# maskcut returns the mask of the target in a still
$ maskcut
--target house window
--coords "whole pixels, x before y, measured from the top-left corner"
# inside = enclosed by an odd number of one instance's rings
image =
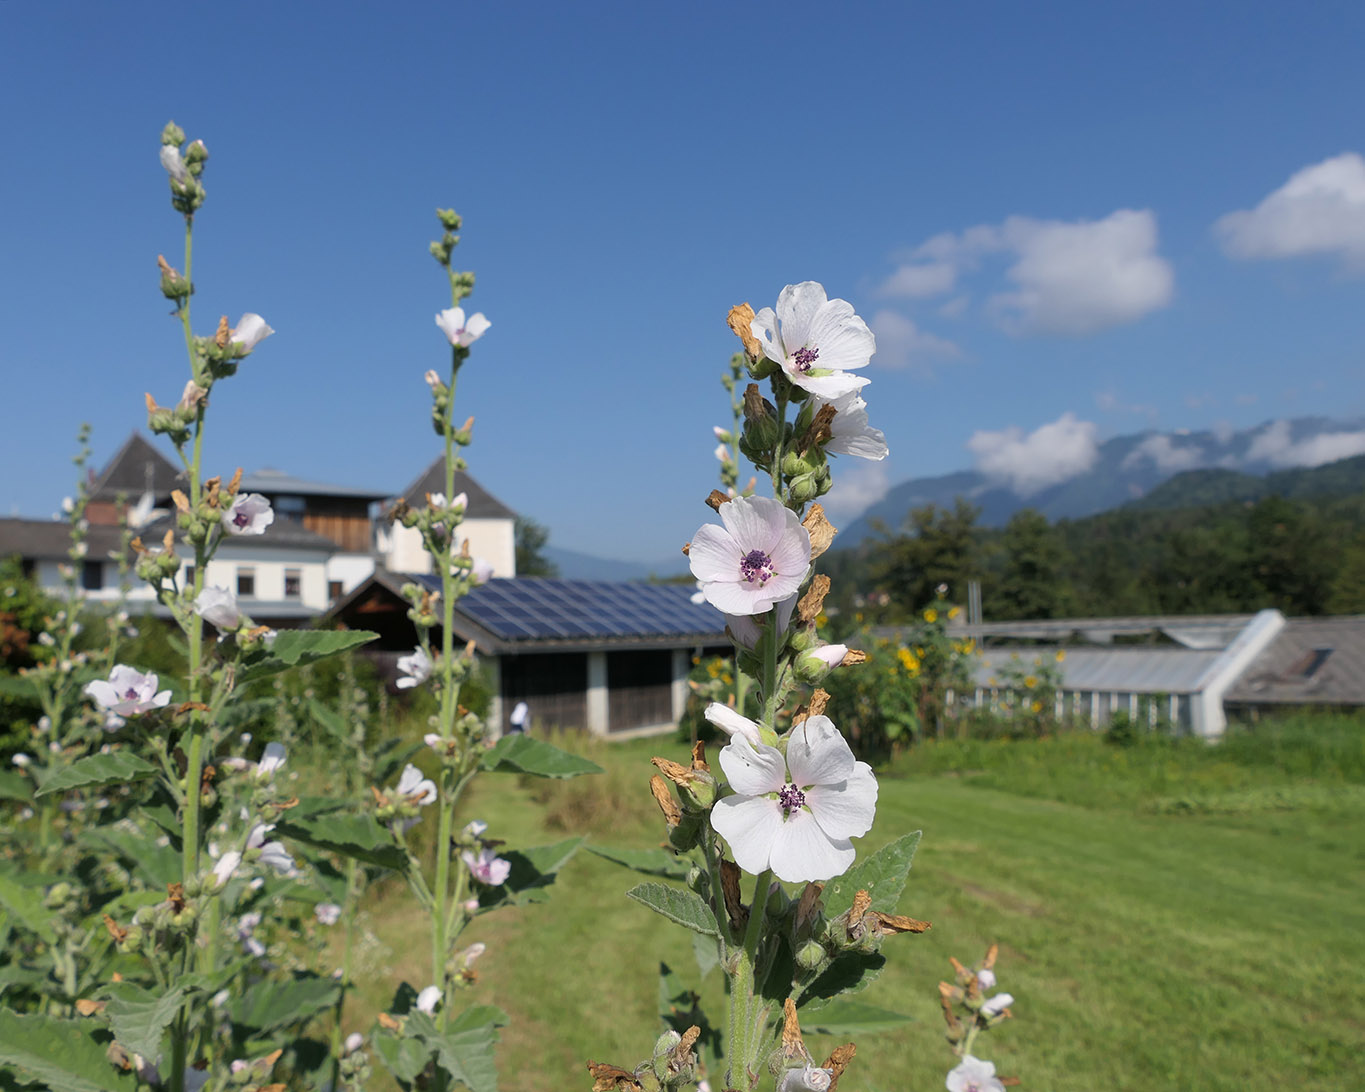
[[[255,578],[254,569],[248,568],[238,568],[237,573],[237,597],[255,597]]]
[[[185,567],[184,588],[189,589],[194,587],[196,572],[196,567],[193,565],[188,565]]]
[[[82,572],[82,588],[88,591],[93,591],[102,589],[104,585],[103,562],[96,560],[86,560],[83,565]]]
[[[335,580],[328,582],[328,596],[330,601],[334,601],[340,598],[343,593],[343,585],[341,581]]]
[[[299,599],[301,595],[301,569],[286,569],[284,577],[284,594],[286,599]]]

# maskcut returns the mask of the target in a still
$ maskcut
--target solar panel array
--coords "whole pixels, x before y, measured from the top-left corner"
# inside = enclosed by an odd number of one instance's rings
[[[705,635],[723,639],[724,615],[708,604],[691,602],[695,586],[535,578],[497,578],[477,587],[457,602],[455,609],[503,640],[630,638]],[[439,588],[439,580],[433,575],[416,578],[429,588]]]

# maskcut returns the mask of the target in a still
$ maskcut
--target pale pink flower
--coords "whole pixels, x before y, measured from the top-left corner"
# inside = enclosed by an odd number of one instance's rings
[[[1012,1005],[1015,999],[1008,993],[999,993],[986,1000],[982,1005],[980,1011],[988,1017],[997,1015]]]
[[[481,847],[477,855],[468,850],[462,852],[461,857],[475,880],[491,886],[498,886],[504,883],[510,874],[511,866],[510,862],[496,856],[493,850]]]
[[[341,907],[333,903],[321,903],[316,905],[314,910],[316,919],[323,925],[330,926],[338,922],[341,912]]]
[[[984,968],[977,971],[976,974],[978,985],[981,990],[987,990],[995,988],[997,984],[997,979],[993,970],[988,968]]]
[[[875,337],[862,319],[855,314],[852,305],[842,299],[828,300],[823,286],[812,280],[783,288],[775,309],[763,308],[750,323],[751,332],[763,344],[766,357],[779,365],[792,382],[815,395],[829,399],[860,389],[869,380],[847,373],[847,369],[865,366],[875,351]]]
[[[418,806],[426,806],[437,800],[437,791],[433,781],[425,778],[417,767],[409,763],[405,767],[401,775],[395,794]]]
[[[889,452],[883,431],[870,427],[866,403],[855,389],[833,399],[816,398],[814,408],[818,411],[823,405],[830,404],[835,408],[836,414],[830,425],[831,438],[824,446],[827,453],[842,454],[877,461],[885,459]]]
[[[431,674],[433,666],[431,658],[423,648],[417,646],[412,654],[399,658],[396,665],[403,674],[395,684],[397,688],[402,689],[414,688],[426,680]]]
[[[866,834],[873,822],[878,791],[877,781],[868,764],[856,761],[847,743],[828,717],[813,716],[787,734],[785,756],[778,748],[762,744],[755,746],[745,734],[737,732],[720,752],[720,762],[733,793],[716,802],[711,815],[712,826],[729,844],[737,864],[746,871],[757,875],[770,867],[779,879],[789,882],[823,881],[847,871],[856,855],[849,839]]]
[[[157,692],[158,676],[154,673],[142,673],[131,667],[119,664],[111,670],[108,680],[95,680],[86,685],[84,692],[102,708],[114,715],[123,717],[141,714],[167,705],[171,696],[170,689]]]
[[[234,593],[229,589],[217,586],[204,587],[194,601],[194,611],[220,631],[226,632],[235,630],[240,626],[242,618]]]
[[[287,752],[285,747],[277,742],[271,742],[266,745],[261,760],[256,764],[255,775],[259,780],[271,780],[277,771],[283,767],[287,759]]]
[[[816,1067],[808,1063],[804,1068],[791,1068],[786,1070],[778,1084],[778,1092],[828,1092],[832,1078],[832,1070]]]
[[[719,511],[724,527],[708,524],[700,527],[689,547],[690,567],[708,601],[724,613],[734,615],[758,615],[798,591],[809,567],[811,550],[810,537],[797,515],[776,499],[760,497],[740,497],[720,505]]]
[[[704,711],[705,718],[711,723],[724,731],[732,738],[737,735],[742,736],[755,746],[761,745],[762,741],[759,726],[753,721],[745,717],[727,705],[717,702],[711,702]]]
[[[993,1063],[968,1055],[964,1055],[960,1064],[948,1073],[945,1084],[949,1092],[1005,1092],[1005,1086],[995,1075],[995,1068]]]
[[[244,356],[251,352],[258,343],[275,331],[256,313],[244,313],[236,325],[230,332],[229,339],[235,356]]]
[[[273,510],[267,499],[259,493],[236,494],[230,508],[224,511],[221,520],[224,530],[233,535],[262,535],[274,519]]]
[[[475,558],[470,573],[471,582],[477,585],[484,584],[494,577],[494,568],[492,564],[481,558]]]
[[[355,1032],[347,1036],[343,1044],[345,1053],[348,1054],[354,1053],[362,1048],[365,1042],[365,1038],[361,1033]]]
[[[419,1011],[429,1014],[433,1014],[444,996],[439,986],[432,985],[425,988],[417,995],[416,1006]]]
[[[436,315],[436,322],[453,346],[466,347],[479,338],[490,328],[491,324],[482,313],[476,313],[466,319],[464,310],[458,306],[442,311]]]

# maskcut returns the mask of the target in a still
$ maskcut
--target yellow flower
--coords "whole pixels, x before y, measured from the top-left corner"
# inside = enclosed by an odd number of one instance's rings
[[[969,654],[975,652],[975,642],[974,638],[968,638],[964,643],[964,651]]]
[[[932,608],[928,608],[923,613],[924,622],[932,624],[936,622],[938,617],[937,611]]]
[[[1030,707],[1033,713],[1039,713],[1042,707],[1041,702],[1035,700]]]
[[[961,614],[961,608],[957,606],[953,606],[948,610],[947,615],[948,619],[951,620],[955,619]]]
[[[920,666],[919,660],[906,648],[902,648],[898,650],[897,656],[899,661],[905,670],[912,675],[916,674],[919,670]]]
[[[726,685],[731,685],[733,681],[732,677],[727,671],[721,675],[721,681]]]
[[[854,619],[855,617],[855,622],[860,623],[863,621],[863,616],[862,612],[855,612]]]
[[[1055,658],[1056,662],[1061,663],[1065,661],[1066,657],[1066,651],[1063,649],[1059,649],[1056,653]]]
[[[1030,675],[1025,677],[1023,681],[1026,688],[1028,689],[1032,689],[1037,686],[1038,682],[1037,677]]]
[[[713,679],[717,678],[720,674],[720,666],[717,660],[712,659],[707,665],[707,671],[709,676]]]

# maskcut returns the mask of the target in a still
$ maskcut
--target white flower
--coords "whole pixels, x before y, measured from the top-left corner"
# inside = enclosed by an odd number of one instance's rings
[[[447,751],[447,742],[438,733],[426,733],[422,739],[425,744],[433,749],[443,753]]]
[[[274,774],[284,765],[287,759],[287,752],[285,747],[277,742],[271,742],[266,745],[260,762],[256,765],[255,774],[257,778],[264,780],[273,778]]]
[[[492,886],[498,886],[504,883],[510,874],[511,866],[510,862],[496,856],[493,850],[486,848],[481,848],[477,856],[468,850],[462,852],[461,857],[475,879],[482,883]]]
[[[179,148],[174,145],[162,145],[160,149],[160,162],[174,181],[185,183],[190,180],[190,175],[181,155]]]
[[[468,503],[467,493],[462,492],[454,497],[450,503],[449,508],[462,510],[467,507]]]
[[[480,820],[471,820],[463,829],[462,836],[469,840],[478,840],[487,829],[487,823]]]
[[[429,1014],[433,1014],[443,995],[442,990],[437,986],[433,985],[425,988],[418,994],[416,1005],[419,1011]]]
[[[215,887],[222,887],[231,877],[241,862],[241,853],[234,850],[224,853],[215,863],[212,870],[215,877]]]
[[[724,442],[717,445],[714,451],[715,458],[722,463],[726,463],[731,461],[731,454],[730,449]]]
[[[475,558],[470,573],[471,582],[477,585],[486,583],[494,577],[494,568],[492,564],[481,558]]]
[[[978,970],[976,975],[979,989],[984,990],[993,989],[997,984],[996,976],[992,970],[988,968],[983,968]]]
[[[433,391],[435,391],[444,386],[443,382],[435,370],[429,369],[424,376],[424,380]]]
[[[274,513],[267,499],[259,493],[237,494],[230,508],[225,511],[221,518],[222,525],[229,534],[238,535],[262,535],[274,519]]]
[[[350,1054],[359,1050],[364,1046],[365,1038],[361,1033],[356,1032],[348,1035],[344,1042],[344,1050],[346,1054]]]
[[[220,631],[233,631],[239,627],[242,619],[234,593],[229,589],[217,586],[204,587],[194,601],[194,611]]]
[[[719,511],[724,527],[708,524],[699,528],[689,548],[690,567],[709,603],[728,615],[752,615],[762,613],[799,590],[810,562],[810,536],[794,512],[775,499],[760,497],[740,497],[720,505]]]
[[[480,942],[476,942],[459,955],[463,970],[469,970],[477,959],[481,957],[486,951],[486,944]]]
[[[413,654],[399,658],[397,662],[398,669],[405,675],[396,682],[397,688],[402,689],[417,687],[431,675],[433,664],[429,656],[423,648],[419,647],[414,650]]]
[[[428,505],[434,509],[442,509],[446,507],[446,500],[443,492],[427,494]]]
[[[435,321],[453,346],[468,347],[471,343],[479,338],[490,328],[491,324],[482,313],[476,313],[467,319],[462,308],[455,307],[442,311],[436,315]]]
[[[847,743],[827,716],[813,716],[787,734],[785,757],[777,748],[765,745],[754,746],[745,735],[737,732],[720,752],[720,763],[734,793],[718,801],[712,811],[712,826],[726,839],[740,867],[755,875],[770,867],[779,879],[790,882],[824,881],[846,871],[856,856],[849,839],[866,834],[873,822],[878,791],[877,781],[868,764],[856,761]]]
[[[781,366],[791,381],[811,393],[829,399],[860,389],[869,380],[849,374],[845,370],[865,366],[875,351],[875,337],[862,319],[855,314],[852,305],[842,299],[828,300],[823,285],[808,281],[785,287],[778,298],[776,313],[770,307],[760,310],[750,324],[751,333],[763,344],[766,357]]]
[[[245,356],[262,340],[275,332],[257,313],[244,313],[236,325],[230,332],[229,339],[235,355]]]
[[[978,1059],[970,1055],[964,1055],[960,1064],[948,1073],[945,1084],[949,1092],[1004,1092],[1005,1086],[995,1075],[994,1063]]]
[[[870,428],[866,403],[856,390],[832,399],[815,398],[815,411],[828,404],[835,408],[836,413],[830,425],[832,437],[824,446],[828,453],[843,454],[873,460],[882,460],[889,454],[883,431]]]
[[[339,905],[331,903],[321,903],[314,906],[315,918],[323,925],[329,926],[335,924],[339,919],[342,910]]]
[[[982,1004],[980,1012],[989,1017],[996,1015],[1003,1011],[1013,1004],[1014,998],[1010,993],[999,993],[988,999]]]
[[[725,614],[726,623],[733,639],[744,648],[753,649],[761,636],[763,628],[753,616]],[[785,632],[797,602],[797,595],[793,595],[775,604],[778,630],[779,635]]]
[[[808,1063],[804,1068],[790,1068],[785,1071],[778,1085],[778,1092],[827,1092],[831,1084],[832,1070],[816,1067]]]
[[[17,753],[12,756],[11,761],[13,765],[21,769],[25,768],[31,764],[32,758],[28,755],[24,753]]]
[[[755,746],[761,745],[761,736],[759,726],[727,705],[717,702],[711,702],[704,711],[705,718],[711,723],[726,732],[732,738],[737,735],[742,736]]]
[[[111,670],[108,680],[96,680],[88,683],[84,690],[100,707],[117,716],[127,716],[141,714],[153,709],[167,706],[171,696],[170,689],[157,692],[158,676],[151,672],[144,674],[131,667],[119,664]]]
[[[395,793],[416,805],[426,806],[437,800],[437,791],[433,781],[423,778],[421,771],[415,766],[409,763],[405,767],[402,773]]]

